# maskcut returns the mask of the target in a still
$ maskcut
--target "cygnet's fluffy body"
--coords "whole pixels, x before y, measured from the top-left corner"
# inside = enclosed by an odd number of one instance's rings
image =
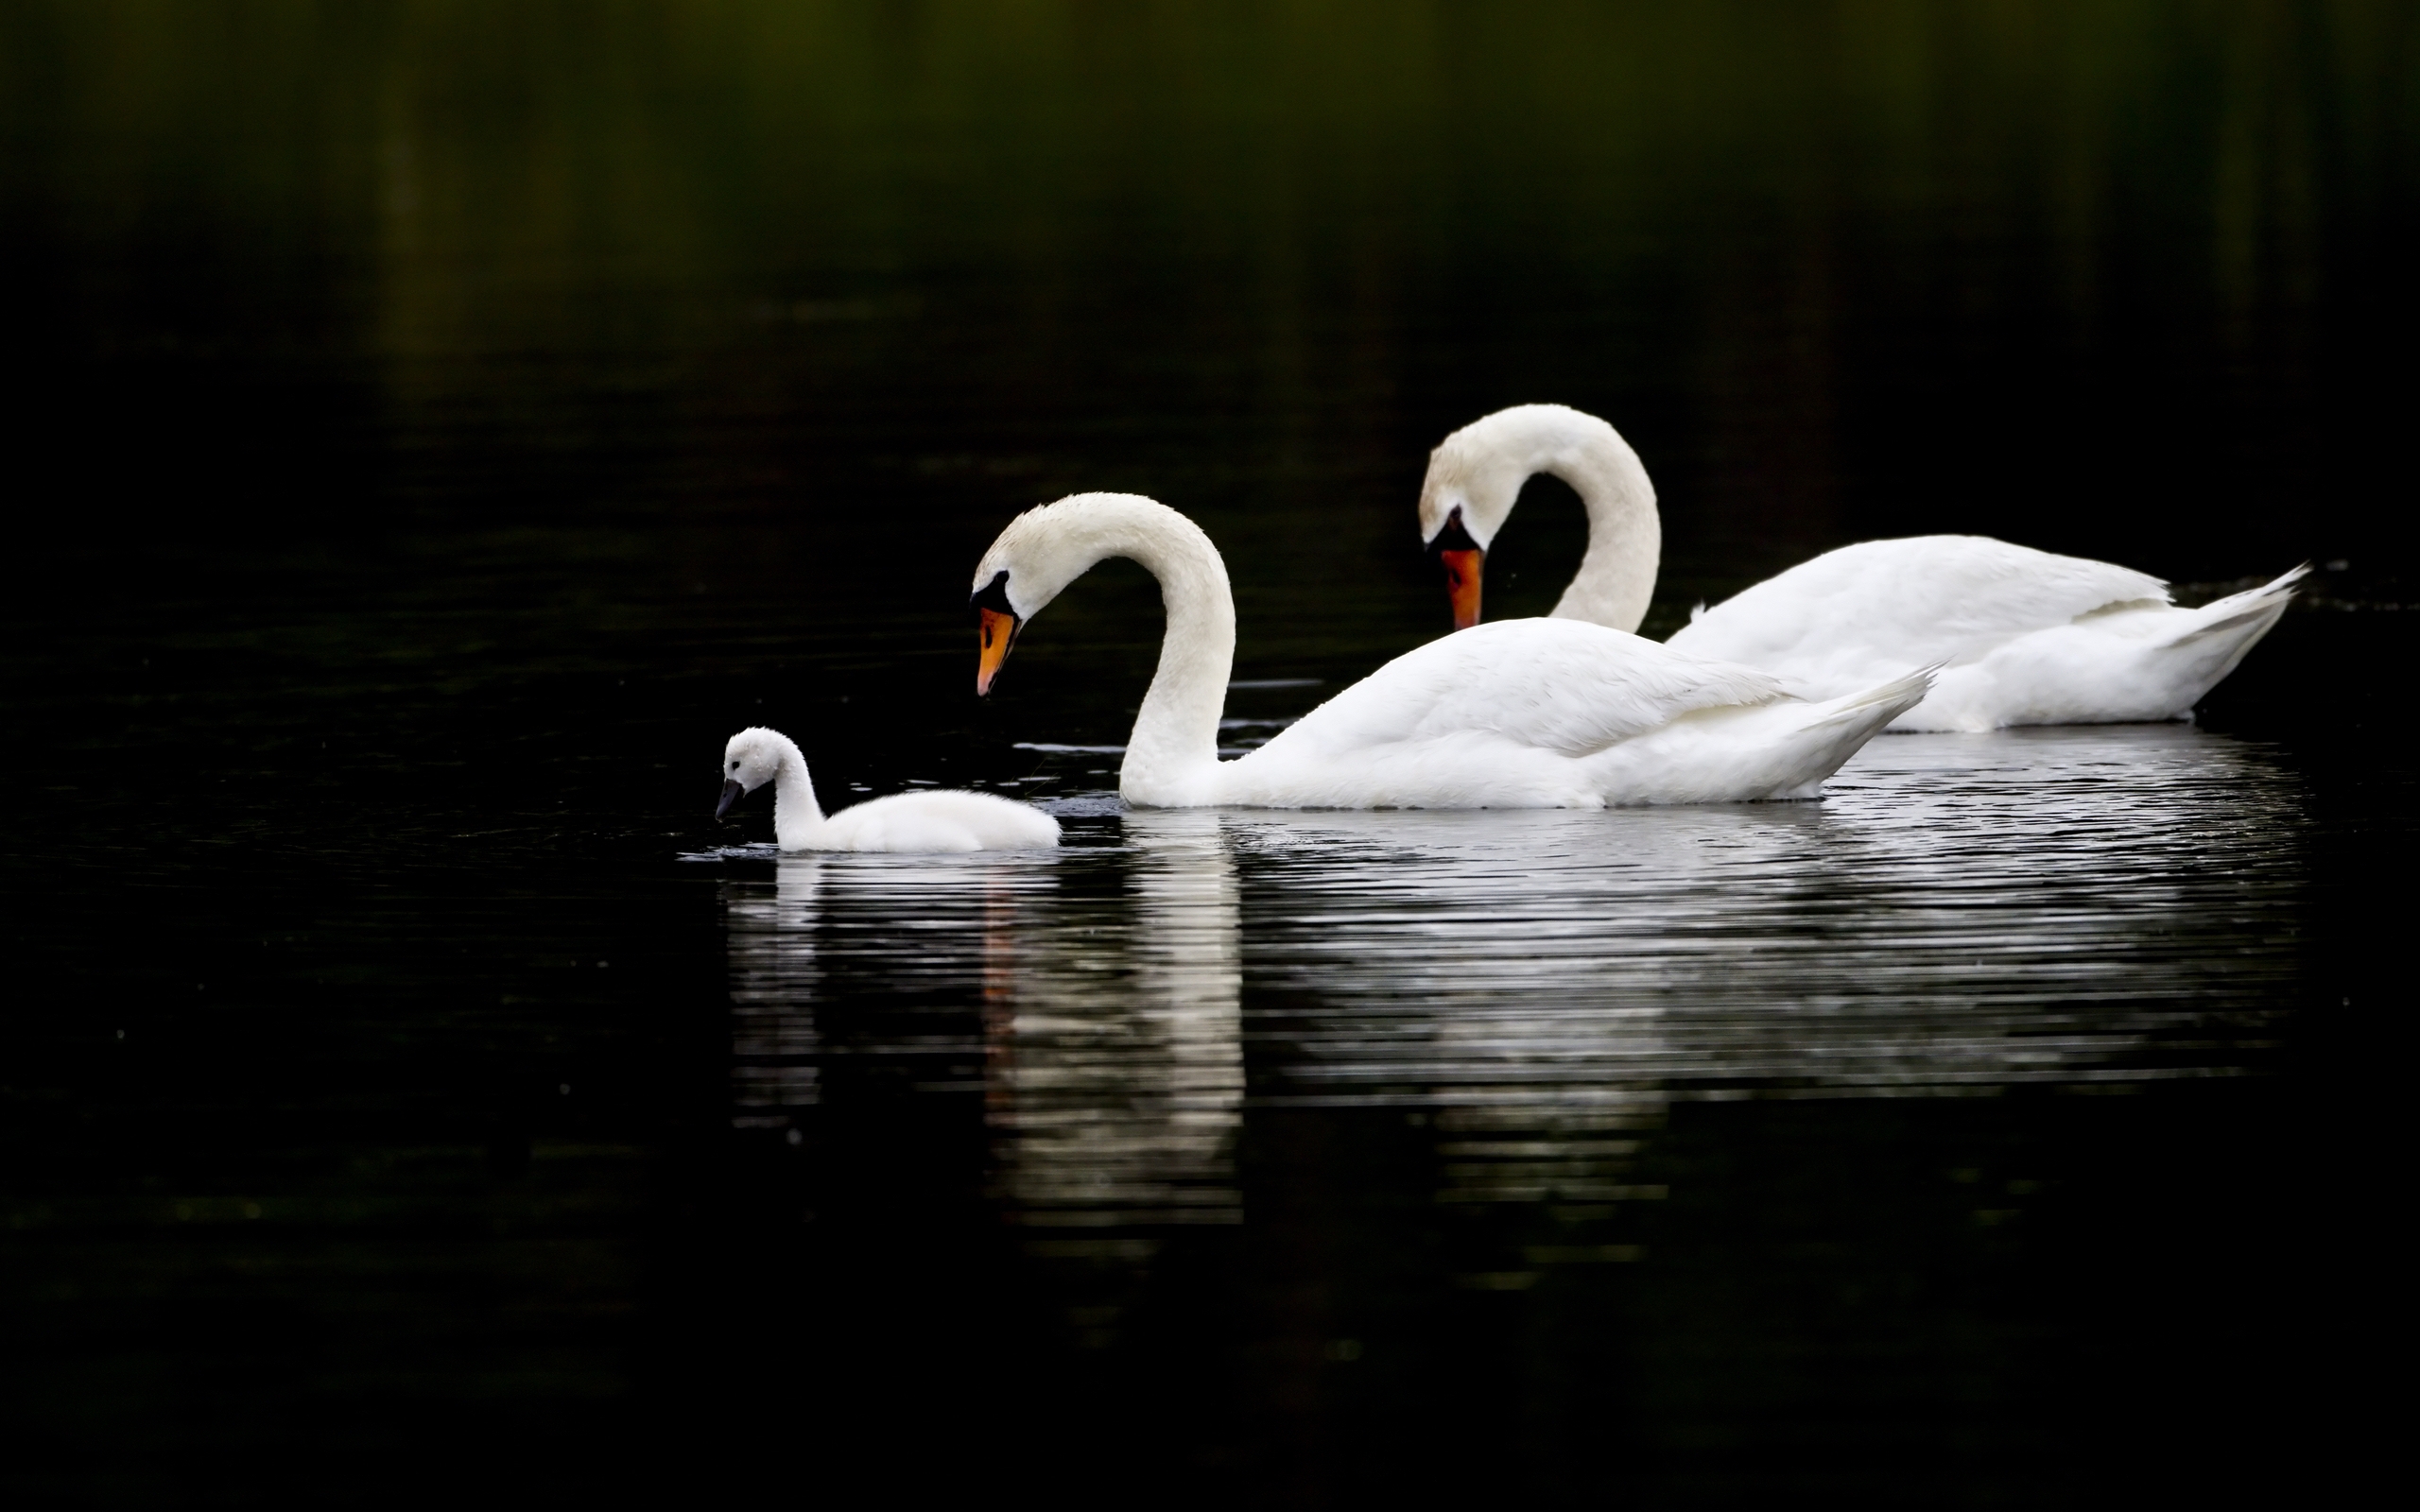
[[[727,743],[718,818],[740,797],[769,782],[775,788],[774,827],[781,850],[925,853],[1056,847],[1061,836],[1056,819],[1035,808],[998,797],[961,790],[936,790],[901,794],[870,800],[826,817],[819,805],[803,755],[794,741],[773,730],[758,727],[742,730]]]

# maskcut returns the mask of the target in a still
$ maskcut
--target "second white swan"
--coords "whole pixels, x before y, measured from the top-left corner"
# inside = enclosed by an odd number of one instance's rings
[[[1204,533],[1179,512],[1139,495],[1082,494],[1036,507],[1014,519],[983,558],[973,579],[982,644],[977,691],[987,694],[1019,630],[1078,576],[1110,557],[1132,558],[1159,579],[1167,619],[1160,658],[1123,758],[1120,794],[1133,805],[1374,808],[1579,807],[1806,798],[1872,735],[1925,696],[1930,670],[1904,670],[1870,688],[1823,702],[1795,698],[1767,673],[1689,656],[1623,631],[1570,620],[1507,620],[1429,644],[1395,659],[1240,759],[1221,762],[1215,744],[1235,650],[1235,612],[1223,560]]]
[[[1858,542],[1821,555],[1702,611],[1666,643],[1673,649],[1762,668],[1810,697],[1836,696],[1915,662],[1943,664],[1930,695],[1893,723],[1898,730],[1981,730],[2013,726],[2182,719],[2278,621],[2306,568],[2196,609],[2175,607],[2161,580],[2128,568],[1971,536],[1935,536]],[[1496,412],[1453,433],[1433,452],[1420,501],[1422,536],[1444,565],[1458,628],[1478,622],[1483,558],[1529,477],[1545,472],[1570,484],[1588,510],[1590,540],[1580,569],[1551,614],[1630,630],[1641,623],[1658,575],[1661,535],[1654,490],[1635,453],[1605,421],[1561,405],[1527,404]]]

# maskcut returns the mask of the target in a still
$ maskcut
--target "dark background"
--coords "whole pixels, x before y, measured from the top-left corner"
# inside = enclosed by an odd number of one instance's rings
[[[2371,1237],[2393,1097],[2371,1003],[2393,1000],[2411,796],[2403,736],[2420,160],[2420,12],[2404,4],[1483,5],[18,4],[0,7],[0,287],[7,289],[4,896],[14,986],[4,1014],[9,1470],[38,1499],[124,1505],[625,1491],[660,1473],[674,1495],[767,1471],[786,1497],[868,1476],[890,1489],[1240,1491],[1318,1505],[1449,1485],[1682,1503],[1773,1494],[1956,1504],[2290,1486],[2359,1463],[2370,1408],[2346,1383],[2394,1318]],[[1619,1376],[1580,1347],[1614,1323],[1471,1314],[1426,1372],[1322,1417],[1258,1353],[1253,1276],[1315,1276],[1384,1310],[1386,1222],[1352,1206],[1419,1187],[1352,1117],[1267,1116],[1245,1136],[1271,1227],[1169,1284],[1168,1339],[1108,1371],[1053,1342],[983,1225],[980,1122],[873,1098],[803,1166],[727,1140],[716,882],[670,856],[717,840],[704,765],[728,730],[762,718],[801,736],[826,793],[1026,769],[1012,740],[1116,740],[1159,634],[1148,581],[1115,566],[1028,638],[994,702],[973,701],[964,574],[1014,510],[1080,488],[1143,490],[1199,517],[1227,553],[1242,617],[1240,678],[1352,677],[1444,627],[1412,511],[1426,448],[1479,413],[1534,400],[1601,413],[1636,444],[1660,487],[1668,555],[1649,629],[1823,547],[1882,534],[1967,530],[2143,567],[2201,596],[2317,561],[2306,600],[2204,713],[2213,727],[2289,743],[2315,787],[2313,912],[2335,921],[2290,1042],[2257,1087],[2138,1108],[1754,1105],[1677,1114],[1668,1149],[1729,1195],[1665,1250],[1702,1255],[1651,1296],[1589,1294],[1660,1340]],[[1911,1174],[2011,1150],[2094,1178],[2053,1241],[1943,1256]],[[1947,1393],[1842,1297],[1969,1296],[1974,1329],[2055,1342]],[[1537,483],[1489,572],[1492,611],[1542,612],[1580,553],[1577,502]],[[1489,1387],[1523,1350],[1557,1388],[1513,1402]],[[800,1202],[860,1216],[802,1250]]]

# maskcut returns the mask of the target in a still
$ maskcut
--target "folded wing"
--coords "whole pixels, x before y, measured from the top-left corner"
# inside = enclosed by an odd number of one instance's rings
[[[1778,679],[1754,669],[1704,660],[1627,633],[1576,620],[1529,619],[1486,623],[1428,644],[1392,662],[1316,710],[1262,748],[1269,752],[1408,745],[1473,733],[1488,733],[1518,746],[1576,757],[1586,756],[1702,711],[1766,704],[1787,696]]]
[[[1936,536],[1857,543],[1824,554],[1758,584],[1703,613],[1670,638],[1668,645],[1695,656],[1748,662],[1783,671],[1825,661],[1847,649],[1872,649],[1897,663],[1962,663],[2016,636],[2121,608],[2169,604],[2165,583],[2148,575],[2113,564],[2051,554],[1982,537]]]

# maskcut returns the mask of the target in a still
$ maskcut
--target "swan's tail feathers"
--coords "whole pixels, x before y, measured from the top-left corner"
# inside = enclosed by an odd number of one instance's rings
[[[1800,722],[1785,744],[1790,752],[1789,777],[1769,795],[1777,799],[1811,799],[1821,795],[1822,783],[1893,720],[1925,699],[1943,663],[1918,668],[1874,688],[1819,703],[1800,713]]]
[[[2295,593],[2297,584],[2312,571],[2308,561],[2262,586],[2218,599],[2190,612],[2192,619],[2166,643],[2175,647],[2221,635],[2241,635],[2240,644],[2233,649],[2238,658],[2275,625]]]
[[[2277,624],[2294,594],[2296,585],[2310,570],[2307,562],[2261,587],[2224,597],[2185,613],[2172,633],[2154,644],[2153,653],[2172,708],[2166,717],[2181,717],[2236,668],[2255,645]]]
[[[1806,727],[1809,731],[1833,728],[1862,730],[1869,736],[1923,700],[1946,662],[1937,662],[1915,669],[1874,688],[1819,704]],[[1853,745],[1841,759],[1857,747]]]

